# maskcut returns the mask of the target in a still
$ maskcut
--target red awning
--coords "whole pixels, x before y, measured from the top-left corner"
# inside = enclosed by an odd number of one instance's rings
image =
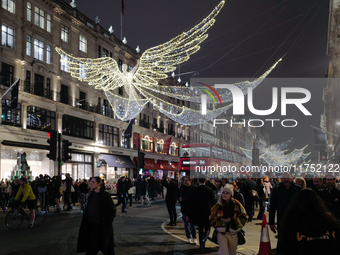
[[[157,170],[161,169],[158,163],[155,163],[153,159],[145,159],[144,162],[144,166],[143,168],[150,170]]]
[[[169,161],[158,161],[158,162],[160,165],[160,169],[162,169],[170,171],[175,171],[175,169],[167,162]]]
[[[178,169],[178,162],[171,162],[171,165],[176,172]]]

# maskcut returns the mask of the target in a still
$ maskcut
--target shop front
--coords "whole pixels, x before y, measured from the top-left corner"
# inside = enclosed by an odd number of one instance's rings
[[[160,167],[158,163],[157,163],[152,159],[145,159],[144,162],[144,171],[143,175],[148,176],[155,176],[153,177],[157,178],[157,176],[163,176],[163,170],[162,172],[158,171],[160,170]]]
[[[77,152],[73,151],[72,153],[71,151],[71,160],[63,163],[61,170],[62,175],[69,173],[73,180],[83,179],[88,179],[94,176],[93,171],[93,153],[87,152],[89,153],[83,152]]]
[[[133,173],[136,168],[135,164],[133,163],[129,156],[119,155],[107,154],[101,153],[99,157],[99,160],[101,160],[101,166],[104,170],[106,166],[106,172],[101,171],[102,175],[105,180],[117,179],[124,175],[130,178],[131,178],[135,177]]]
[[[32,180],[37,176],[41,174],[45,175],[46,174],[52,177],[54,176],[54,162],[49,160],[46,156],[48,150],[41,148],[45,146],[41,146],[33,144],[15,143],[11,142],[3,141],[1,148],[1,164],[0,178],[9,180],[20,174],[19,172],[28,177]],[[24,163],[25,159],[27,161]]]
[[[160,169],[164,171],[165,175],[166,176],[170,178],[176,178],[175,170],[173,166],[172,168],[172,164],[171,166],[168,161],[163,161],[159,160],[158,162],[160,166]]]

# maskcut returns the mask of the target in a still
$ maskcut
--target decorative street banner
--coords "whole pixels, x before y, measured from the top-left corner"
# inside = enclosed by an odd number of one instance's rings
[[[170,145],[171,143],[172,136],[171,136],[166,140],[164,141],[162,153],[169,154]]]

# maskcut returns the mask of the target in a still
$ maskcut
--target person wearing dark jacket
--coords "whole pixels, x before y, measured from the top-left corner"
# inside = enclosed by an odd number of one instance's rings
[[[64,192],[64,206],[67,205],[67,209],[64,211],[70,211],[72,208],[70,204],[70,197],[72,181],[72,178],[71,178],[69,173],[66,173],[66,180],[65,178],[66,186],[66,190]]]
[[[245,203],[243,195],[240,191],[239,187],[237,186],[236,182],[232,182],[231,185],[233,185],[233,198],[239,201],[242,205],[243,207]]]
[[[126,203],[127,189],[125,181],[125,176],[122,176],[120,180],[118,181],[117,188],[118,204],[117,203],[116,207],[122,204],[122,208],[121,212],[124,213],[128,212],[124,209],[126,209]]]
[[[258,190],[257,188],[258,197],[258,201],[260,205],[260,209],[258,214],[257,219],[261,220],[263,219],[263,215],[265,211],[265,203],[267,199],[267,197],[266,188],[264,184],[264,180],[262,178],[257,180],[257,184]]]
[[[147,193],[147,189],[148,183],[146,180],[145,176],[143,176],[142,180],[141,189],[140,204],[147,203],[147,205],[150,205],[151,204],[146,194]]]
[[[93,190],[89,196],[88,204],[84,212],[79,232],[77,246],[77,252],[85,252],[89,255],[96,254],[100,251],[106,255],[114,255],[114,240],[113,227],[112,223],[115,216],[115,209],[113,201],[108,193],[100,188],[102,184],[100,177],[93,177],[91,180],[91,189]]]
[[[53,193],[53,197],[55,201],[56,207],[57,208],[55,212],[56,213],[60,213],[60,196],[63,194],[60,194],[60,190],[61,184],[60,176],[54,176],[52,180]]]
[[[335,180],[334,176],[330,175],[326,175],[326,188],[321,191],[321,195],[320,196],[323,201],[330,212],[333,213],[336,218],[340,219],[340,190],[337,189],[335,184]]]
[[[187,243],[190,243],[191,234],[193,239],[193,244],[197,244],[196,233],[196,229],[195,225],[191,224],[186,220],[186,216],[188,215],[190,199],[193,191],[196,187],[192,186],[191,184],[191,180],[190,176],[186,176],[184,180],[184,184],[178,189],[177,194],[177,200],[180,202],[181,206],[182,220],[183,218],[184,226],[185,230],[187,239]]]
[[[178,186],[178,185],[175,179],[170,179],[169,183],[165,178],[162,181],[162,185],[167,188],[167,192],[165,200],[169,215],[170,219],[169,226],[176,226],[177,224],[176,202],[176,197]]]
[[[248,217],[248,221],[251,222],[254,215],[254,204],[255,198],[253,197],[252,190],[258,191],[257,190],[257,185],[255,181],[250,178],[249,178],[243,182],[242,189],[241,191],[244,197],[245,203],[245,207]]]
[[[295,185],[291,176],[290,173],[285,172],[281,177],[282,181],[277,188],[272,191],[270,201],[269,222],[270,228],[275,234],[278,229],[278,239],[276,253],[277,255],[281,255],[281,244],[282,238],[281,234],[282,230],[281,225],[281,221],[287,208],[288,208],[292,200],[297,193],[301,190],[300,186]],[[275,215],[277,212],[277,229],[275,226]]]
[[[187,219],[187,221],[196,226],[198,226],[199,230],[199,239],[200,249],[203,251],[205,247],[205,243],[209,235],[210,231],[210,223],[209,219],[211,212],[211,207],[214,205],[215,201],[213,190],[205,185],[206,178],[202,176],[199,180],[199,187],[193,190],[189,205],[189,209]]]
[[[307,255],[332,254],[336,255],[340,254],[340,223],[327,209],[317,194],[312,189],[303,189],[294,197],[282,220],[282,231],[281,254],[286,255]]]
[[[150,196],[151,200],[154,201],[156,196],[157,196],[157,182],[154,177],[155,176],[151,176],[149,180],[149,184]]]
[[[86,179],[84,179],[82,183],[79,186],[79,190],[81,206],[81,210],[84,211],[86,207],[88,199],[88,191],[89,193],[88,180]]]

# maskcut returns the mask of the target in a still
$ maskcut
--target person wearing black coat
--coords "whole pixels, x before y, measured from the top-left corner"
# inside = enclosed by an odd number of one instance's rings
[[[118,181],[117,188],[118,204],[115,206],[120,206],[118,205],[122,204],[122,208],[121,212],[124,213],[128,212],[124,209],[126,209],[126,205],[127,189],[128,191],[127,186],[125,180],[125,176],[122,176],[120,180]]]
[[[169,183],[165,178],[163,178],[162,183],[163,186],[167,188],[167,191],[165,200],[169,215],[170,219],[169,226],[176,226],[177,224],[176,202],[176,197],[178,186],[178,185],[175,179],[170,179]]]
[[[278,229],[278,239],[276,253],[278,255],[284,254],[281,251],[282,233],[281,221],[285,213],[291,202],[297,193],[301,190],[300,186],[294,184],[293,180],[290,173],[285,172],[281,177],[282,181],[277,188],[272,191],[270,199],[269,223],[270,228],[275,234]],[[277,229],[275,226],[275,216],[277,213]]]
[[[184,184],[178,189],[177,194],[176,196],[181,205],[181,212],[187,239],[187,243],[190,243],[190,238],[192,234],[193,242],[195,245],[196,243],[196,229],[195,225],[189,223],[186,219],[186,217],[188,214],[190,203],[191,196],[193,191],[196,187],[191,185],[191,180],[190,176],[186,176],[184,180]]]
[[[146,180],[145,176],[143,176],[141,185],[141,189],[140,204],[147,203],[147,205],[150,205],[151,203],[148,198],[146,194],[147,194],[148,184],[147,180]]]
[[[264,185],[264,182],[262,178],[260,179],[258,179],[257,182],[258,190],[257,188],[258,197],[258,201],[260,205],[260,209],[258,214],[257,219],[261,220],[263,219],[263,215],[265,211],[265,203],[267,199],[266,188]]]
[[[193,224],[199,228],[199,242],[201,250],[204,250],[205,246],[205,242],[209,236],[210,230],[210,224],[209,217],[211,213],[211,207],[214,205],[215,201],[213,190],[205,185],[206,178],[199,178],[199,187],[193,190],[189,205],[189,209],[187,219],[191,224]]]
[[[93,190],[89,196],[88,204],[84,212],[79,232],[77,246],[77,253],[84,252],[89,255],[96,254],[100,251],[105,255],[114,255],[114,240],[113,227],[112,223],[116,213],[115,207],[113,201],[108,193],[100,188],[102,184],[100,177],[93,177],[91,180],[91,189]]]
[[[254,203],[255,199],[252,194],[252,190],[257,191],[257,185],[255,181],[250,178],[249,178],[243,182],[242,189],[241,191],[244,197],[245,203],[245,207],[248,217],[248,222],[251,222],[254,215]]]
[[[64,206],[67,205],[67,209],[64,211],[70,211],[72,209],[70,203],[70,197],[72,181],[72,178],[71,178],[69,173],[66,173],[66,180],[65,178],[66,186],[66,190],[64,192]]]

